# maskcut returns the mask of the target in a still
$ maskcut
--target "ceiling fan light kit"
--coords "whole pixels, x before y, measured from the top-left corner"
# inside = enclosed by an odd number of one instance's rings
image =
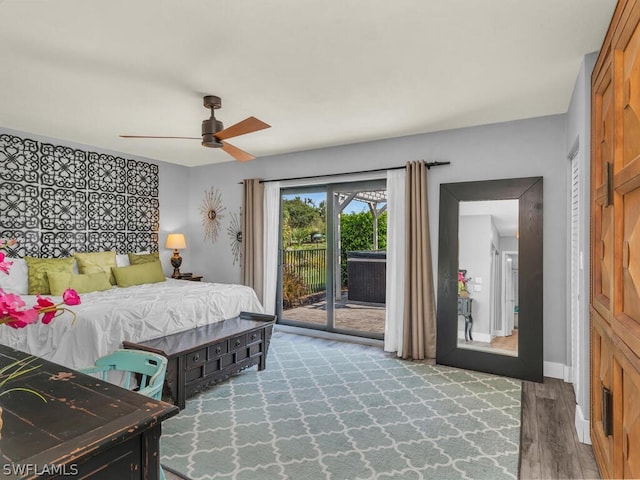
[[[254,156],[224,141],[225,139],[265,129],[271,126],[254,117],[249,117],[237,123],[226,129],[224,129],[223,123],[215,118],[215,110],[221,108],[222,102],[220,97],[212,95],[208,95],[203,97],[203,103],[205,107],[211,110],[211,117],[202,121],[202,130],[201,145],[210,148],[220,148],[240,162],[254,159]],[[183,139],[200,139],[197,137],[154,136],[127,135],[119,135],[124,138]]]

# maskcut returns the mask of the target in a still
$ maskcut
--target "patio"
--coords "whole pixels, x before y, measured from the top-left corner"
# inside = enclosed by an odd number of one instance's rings
[[[347,294],[343,293],[342,299],[336,302],[334,323],[336,329],[372,333],[370,334],[380,335],[384,334],[384,329],[386,305],[378,303],[370,303],[350,301]],[[313,303],[288,309],[283,311],[283,315],[284,319],[294,321],[322,325],[326,325],[327,312],[326,297]]]

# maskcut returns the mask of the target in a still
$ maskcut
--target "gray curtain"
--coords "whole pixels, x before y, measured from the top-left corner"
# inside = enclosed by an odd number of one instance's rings
[[[259,179],[244,179],[243,184],[243,206],[242,229],[242,249],[241,280],[242,284],[254,288],[258,298],[262,303],[263,297],[263,246],[264,212],[263,204],[264,198],[264,186]]]
[[[406,166],[406,187],[405,287],[402,358],[410,358],[416,360],[436,357],[436,327],[435,304],[429,229],[427,187],[427,167],[424,161],[408,162]]]

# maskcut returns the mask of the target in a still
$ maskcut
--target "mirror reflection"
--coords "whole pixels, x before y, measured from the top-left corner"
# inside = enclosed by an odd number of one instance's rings
[[[476,201],[460,201],[459,206],[458,232],[459,238],[458,267],[458,337],[457,344],[459,348],[480,350],[503,355],[518,356],[518,235],[518,219],[519,207],[517,199],[504,200]]]

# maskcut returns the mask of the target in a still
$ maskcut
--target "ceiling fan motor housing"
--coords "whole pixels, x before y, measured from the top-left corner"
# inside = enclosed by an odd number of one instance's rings
[[[211,117],[202,122],[202,145],[206,147],[215,148],[219,148],[223,147],[223,144],[215,138],[215,134],[224,129],[222,122],[215,119],[214,110],[221,108],[221,98],[213,95],[208,95],[203,97],[203,103],[205,107],[211,109]]]
[[[202,121],[202,145],[207,147],[216,148],[220,148],[224,145],[215,138],[215,134],[223,129],[223,124],[212,116],[211,118]]]

